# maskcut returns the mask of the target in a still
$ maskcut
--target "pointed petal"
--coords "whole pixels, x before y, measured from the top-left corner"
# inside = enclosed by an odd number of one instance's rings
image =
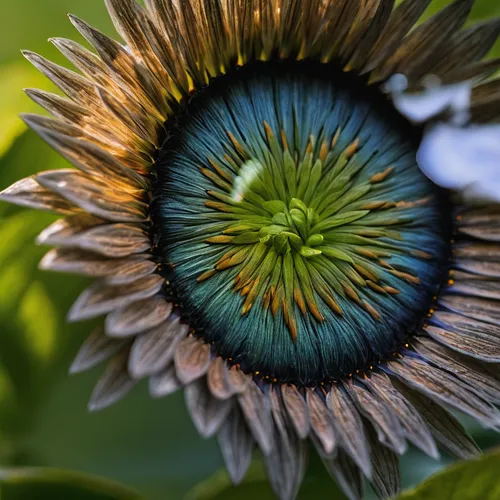
[[[412,347],[427,361],[442,369],[454,374],[459,379],[469,384],[479,396],[495,404],[500,404],[500,378],[492,373],[488,371],[488,366],[455,352],[439,344],[432,339],[422,338],[413,342]]]
[[[371,458],[373,466],[373,477],[370,482],[378,498],[383,499],[387,499],[395,497],[400,493],[401,485],[399,461],[398,457],[394,452],[387,448],[378,444],[376,433],[372,429],[368,429],[368,435],[371,445]]]
[[[349,500],[362,500],[364,493],[364,480],[361,472],[349,456],[343,451],[339,449],[338,457],[333,459],[324,459],[323,461],[326,468],[331,477],[335,479],[337,483]]]
[[[107,283],[114,284],[126,284],[154,273],[157,269],[157,265],[149,259],[148,255],[140,256],[134,256],[122,259],[114,259],[104,258],[94,254],[76,249],[54,249],[47,253],[39,265],[41,269],[46,270],[76,274],[99,278],[106,278]]]
[[[151,247],[151,242],[146,232],[139,226],[127,224],[105,224],[102,220],[86,215],[79,215],[58,220],[41,233],[37,240],[37,244],[69,248],[77,248],[90,251],[103,256],[113,258],[121,258],[148,251]]]
[[[129,377],[127,370],[128,349],[124,349],[121,353],[114,357],[108,365],[104,374],[99,381],[92,394],[89,406],[89,411],[94,411],[101,410],[115,403],[126,395],[135,385],[135,381]]]
[[[208,387],[213,395],[218,399],[225,400],[229,398],[235,394],[232,389],[229,383],[229,371],[225,360],[218,355],[213,361],[208,371],[207,378]]]
[[[439,298],[439,305],[446,309],[462,315],[465,317],[469,317],[479,321],[495,324],[500,324],[500,304],[496,301],[479,298],[470,297],[466,297],[459,295],[448,294]]]
[[[229,399],[223,401],[215,398],[211,394],[204,379],[199,379],[192,383],[185,388],[185,401],[193,422],[196,428],[202,437],[207,438],[213,436],[219,429],[228,416],[233,406],[233,400]]]
[[[210,365],[210,345],[199,339],[193,336],[188,336],[183,339],[176,350],[175,357],[175,363],[177,376],[182,383],[186,385],[206,374]]]
[[[126,345],[126,341],[111,339],[105,335],[103,327],[100,326],[88,337],[80,349],[70,368],[70,374],[80,373],[88,370],[108,359]]]
[[[309,435],[310,425],[307,405],[305,399],[294,385],[283,385],[281,388],[282,399],[290,420],[300,438],[304,439]]]
[[[119,308],[125,307],[135,302],[151,297],[161,290],[164,284],[164,279],[160,276],[156,275],[152,275],[128,285],[116,286],[109,286],[102,283],[98,282],[88,288],[79,297],[71,309],[68,318],[70,322],[74,322],[94,318],[111,312]]]
[[[319,441],[324,455],[328,456],[332,456],[335,452],[337,445],[337,438],[334,432],[332,420],[332,416],[326,405],[326,402],[314,390],[307,388],[306,391],[306,399],[309,412],[310,422],[313,433]]]
[[[252,381],[250,381],[245,391],[238,395],[238,401],[241,408],[247,424],[264,455],[270,455],[273,445],[272,422],[269,404],[260,388]]]
[[[377,80],[385,79],[392,73],[402,73],[412,78],[418,78],[425,70],[433,54],[437,53],[464,24],[475,0],[456,0],[449,5],[420,25],[409,34],[399,46],[395,52],[376,73]]]
[[[188,332],[188,327],[180,322],[180,318],[176,316],[168,319],[161,324],[141,335],[135,340],[132,346],[129,359],[129,372],[134,379],[138,379],[156,374],[161,372],[173,361],[176,350],[180,342],[184,339]]]
[[[235,394],[241,393],[245,391],[249,383],[251,382],[247,376],[241,371],[239,367],[233,365],[229,370],[228,381],[232,391]]]
[[[74,213],[80,211],[77,207],[56,193],[40,185],[35,179],[35,177],[28,177],[17,182],[0,193],[0,200],[15,204],[21,206],[46,211],[52,212],[63,215]]]
[[[224,459],[228,472],[233,483],[238,484],[242,481],[251,463],[254,444],[254,440],[246,425],[241,411],[237,408],[235,408],[222,426],[217,436],[220,449]]]
[[[281,402],[281,397],[275,388],[271,390],[271,404],[274,428],[274,445],[272,451],[269,455],[264,457],[267,473],[272,487],[277,496],[282,500],[291,500],[295,499],[304,476],[307,463],[307,442],[299,438],[286,421],[287,416]]]
[[[390,448],[399,455],[405,454],[407,447],[403,429],[397,417],[391,408],[380,398],[368,391],[367,388],[351,381],[346,383],[345,386],[353,398],[363,416],[368,419],[376,431],[380,443]]]
[[[401,384],[398,387],[417,409],[426,422],[434,437],[445,450],[457,458],[466,460],[478,455],[482,452],[470,435],[466,431],[457,419],[454,417],[439,404],[417,392],[406,387]]]
[[[440,326],[428,326],[425,330],[428,334],[438,342],[443,344],[459,352],[487,362],[500,362],[500,347],[499,342],[500,328],[496,325],[475,320],[471,318],[466,318],[458,314],[443,312],[437,312],[433,319],[433,323]]]
[[[388,22],[383,31],[371,50],[370,58],[367,64],[363,69],[363,72],[371,71],[378,65],[384,61],[388,56],[392,55],[399,46],[404,38],[417,22],[431,2],[433,0],[406,0],[393,10]]]
[[[429,430],[421,417],[416,410],[406,398],[393,386],[388,376],[382,373],[377,373],[373,372],[368,379],[363,379],[363,383],[377,396],[395,412],[405,432],[406,437],[417,447],[433,458],[437,459],[439,455],[436,445]]]
[[[171,394],[182,388],[183,384],[179,380],[176,375],[175,366],[172,364],[161,373],[153,376],[149,379],[149,389],[150,395],[154,398],[160,398]]]
[[[46,188],[51,190],[91,214],[112,222],[144,222],[147,217],[147,205],[126,193],[115,193],[107,185],[99,183],[79,171],[70,169],[62,169],[40,173],[35,177],[36,181]]]
[[[476,395],[471,387],[455,377],[424,362],[408,356],[404,356],[401,361],[388,363],[388,369],[398,377],[405,384],[426,395],[437,402],[445,403],[475,418],[486,427],[498,428],[500,424],[500,411]]]
[[[333,385],[327,397],[327,404],[333,415],[333,421],[339,440],[339,444],[351,457],[366,477],[370,478],[372,473],[369,447],[366,436],[364,425],[358,412],[354,404],[344,389],[338,385]]]
[[[135,302],[121,309],[116,310],[107,316],[105,324],[106,332],[109,336],[116,337],[125,337],[139,334],[156,327],[165,322],[171,314],[173,309],[173,304],[168,302],[162,297],[153,297],[141,301]]]

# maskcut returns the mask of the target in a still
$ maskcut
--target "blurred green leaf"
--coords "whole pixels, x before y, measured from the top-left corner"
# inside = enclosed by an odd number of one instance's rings
[[[25,95],[22,89],[29,85],[37,87],[40,86],[48,87],[47,81],[44,76],[33,67],[26,61],[19,60],[21,61],[8,65],[4,65],[0,67],[0,71],[3,76],[0,80],[0,94],[2,97],[0,101],[0,158],[10,148],[15,139],[19,136],[26,130],[26,126],[23,121],[19,118],[19,114],[23,112],[30,112],[41,109]]]
[[[441,500],[500,500],[500,477],[498,473],[500,469],[500,451],[496,450],[478,459],[456,464],[433,476],[413,490],[406,492],[399,496],[399,500],[426,500],[435,498]]]
[[[25,500],[30,499],[47,500],[145,500],[138,492],[122,484],[95,476],[86,475],[74,472],[55,469],[33,468],[21,468],[17,469],[8,469],[0,470],[0,492],[2,500]]]

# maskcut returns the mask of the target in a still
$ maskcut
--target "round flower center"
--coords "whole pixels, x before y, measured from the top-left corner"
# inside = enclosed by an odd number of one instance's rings
[[[191,326],[223,355],[247,370],[284,382],[311,384],[341,377],[379,361],[397,349],[424,317],[441,282],[447,250],[446,222],[437,190],[418,170],[410,128],[382,98],[344,75],[317,63],[258,63],[216,80],[192,99],[175,123],[168,123],[169,135],[157,163],[160,205],[157,218],[169,284]]]

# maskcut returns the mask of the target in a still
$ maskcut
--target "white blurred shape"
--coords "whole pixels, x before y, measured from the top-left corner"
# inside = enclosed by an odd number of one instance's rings
[[[384,88],[385,91],[391,94],[394,105],[399,112],[413,122],[418,123],[422,123],[440,114],[445,111],[449,112],[453,122],[457,124],[462,124],[466,123],[469,117],[469,110],[471,99],[471,91],[472,87],[471,82],[467,81],[449,85],[442,86],[440,80],[436,77],[428,76],[424,82],[425,88],[422,92],[416,93],[411,93],[405,92],[408,86],[408,82],[405,76],[401,74],[396,74],[388,80]]]
[[[425,132],[417,156],[417,160],[420,168],[433,182],[442,187],[459,191],[468,201],[491,201],[500,202],[500,125],[473,125],[463,128],[444,123],[438,123],[428,127]]]

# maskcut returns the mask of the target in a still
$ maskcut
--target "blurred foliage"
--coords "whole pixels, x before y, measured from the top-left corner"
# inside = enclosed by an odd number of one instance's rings
[[[221,459],[214,441],[201,441],[187,415],[181,394],[158,401],[150,399],[145,386],[141,385],[122,402],[99,414],[87,414],[86,401],[101,369],[73,378],[67,377],[67,369],[86,333],[92,330],[93,324],[66,325],[65,313],[87,283],[83,279],[39,272],[36,265],[46,250],[34,245],[35,236],[54,219],[50,216],[1,204],[0,209],[0,321],[2,325],[0,340],[0,463],[4,469],[0,476],[0,497],[4,500],[42,498],[101,499],[140,498],[135,493],[104,480],[47,469],[11,469],[16,466],[59,467],[110,478],[132,485],[152,500],[177,499],[197,500],[243,498],[273,499],[261,465],[257,461],[243,486],[233,489],[225,472],[217,472],[221,466]],[[19,49],[34,50],[61,64],[65,64],[62,56],[46,39],[53,36],[81,39],[65,17],[67,9],[110,35],[113,31],[102,0],[3,0],[0,25],[0,190],[21,178],[42,170],[66,167],[66,163],[38,138],[17,117],[20,112],[33,112],[36,108],[21,90],[27,86],[52,90],[51,85],[22,58]],[[452,461],[448,457],[436,463],[414,450],[401,459],[404,486],[413,486]],[[313,457],[299,498],[342,498],[317,458]],[[477,0],[472,17],[477,20],[500,14],[500,3],[496,0]],[[468,428],[484,449],[500,444],[499,436],[467,421]],[[434,480],[403,497],[408,499],[435,498]],[[474,462],[470,475],[486,473],[493,465]],[[494,498],[484,493],[468,497],[455,494],[454,498]],[[450,470],[449,474],[467,474],[463,465]],[[428,12],[433,12],[448,2],[435,1]],[[498,470],[498,454],[488,457]],[[498,43],[493,54],[500,55]]]
[[[500,482],[497,474],[500,469],[500,451],[497,450],[477,459],[455,465],[432,477],[413,490],[405,492],[399,496],[398,500],[425,500],[429,499],[450,500],[476,500],[480,499],[491,500],[496,500],[500,498]]]

